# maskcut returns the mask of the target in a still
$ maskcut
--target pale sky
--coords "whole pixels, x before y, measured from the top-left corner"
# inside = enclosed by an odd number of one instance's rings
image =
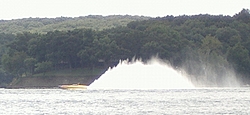
[[[110,15],[137,15],[141,16],[162,17],[168,15],[175,15],[173,16],[184,15],[206,14],[217,15],[228,15],[232,16],[240,11],[244,8],[246,9],[250,9],[250,0],[0,0],[0,20],[2,19],[7,20],[12,19],[27,18],[31,17],[34,18],[38,17],[42,18],[47,17],[47,18],[62,17],[60,16],[67,17],[75,17],[91,15],[101,15],[105,16]]]

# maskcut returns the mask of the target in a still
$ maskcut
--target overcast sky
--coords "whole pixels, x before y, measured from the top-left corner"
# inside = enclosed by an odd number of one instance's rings
[[[219,14],[232,16],[241,11],[243,8],[250,9],[250,0],[0,0],[0,19],[12,19],[25,18],[34,17],[32,18],[39,17],[43,18],[46,17],[51,18],[64,16],[65,17],[74,17],[92,15],[127,15],[125,14],[132,15],[147,16],[156,17],[160,17],[168,15],[172,15],[176,16],[185,14],[188,15],[202,14],[221,15]]]

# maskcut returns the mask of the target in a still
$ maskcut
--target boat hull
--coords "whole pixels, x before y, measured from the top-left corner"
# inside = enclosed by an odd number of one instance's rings
[[[85,85],[73,84],[71,85],[60,85],[59,88],[64,89],[72,90],[83,89],[87,89],[87,86]]]

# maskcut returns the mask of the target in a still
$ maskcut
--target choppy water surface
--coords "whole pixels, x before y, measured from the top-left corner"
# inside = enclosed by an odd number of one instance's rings
[[[200,89],[180,89],[158,90],[72,90],[50,89],[0,89],[0,114],[53,114],[51,115],[58,114],[250,114],[250,88],[204,88]]]

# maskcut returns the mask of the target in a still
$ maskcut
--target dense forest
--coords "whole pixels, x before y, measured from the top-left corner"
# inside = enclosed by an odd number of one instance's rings
[[[157,56],[162,59],[167,60],[171,66],[177,69],[183,69],[191,76],[195,76],[195,79],[199,79],[199,76],[206,76],[206,82],[218,82],[223,80],[231,74],[228,69],[232,70],[245,81],[250,78],[250,14],[248,9],[244,9],[233,16],[213,15],[204,14],[189,16],[169,16],[132,21],[125,26],[116,26],[109,28],[94,29],[99,27],[95,24],[94,28],[77,28],[73,27],[67,30],[62,29],[58,30],[52,26],[49,31],[45,31],[41,28],[23,32],[6,32],[4,29],[0,35],[1,59],[1,72],[0,80],[7,81],[13,77],[30,76],[48,71],[64,69],[85,68],[93,68],[114,66],[120,59],[141,59],[145,61],[153,56]],[[31,21],[31,24],[39,24]]]
[[[13,33],[13,34],[26,32],[37,33],[46,33],[50,31],[54,31],[56,30],[63,31],[86,28],[96,30],[101,30],[111,28],[122,26],[126,26],[128,22],[135,21],[146,20],[150,17],[136,16],[123,15],[125,16],[119,15],[104,16],[98,15],[88,15],[90,16],[74,17],[75,18],[67,17],[47,18],[28,18],[22,19],[4,20],[0,20],[0,27],[1,33]]]

